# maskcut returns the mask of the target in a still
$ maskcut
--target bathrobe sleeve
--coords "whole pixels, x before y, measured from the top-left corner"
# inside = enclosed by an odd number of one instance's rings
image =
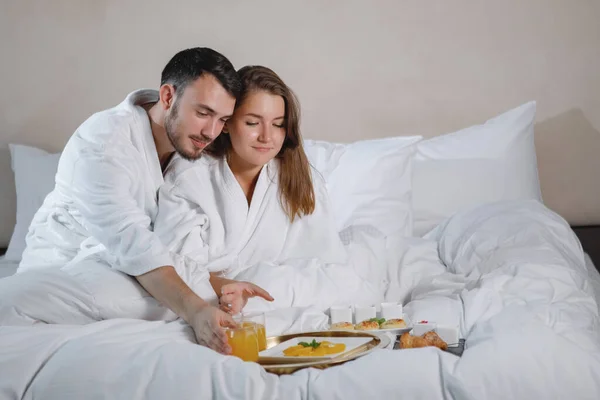
[[[194,200],[194,196],[182,193],[176,183],[164,182],[159,191],[158,212],[155,222],[155,231],[171,252],[188,259],[199,265],[205,265],[208,261],[209,247],[206,238],[209,222],[208,217]],[[194,185],[193,181],[187,184]]]

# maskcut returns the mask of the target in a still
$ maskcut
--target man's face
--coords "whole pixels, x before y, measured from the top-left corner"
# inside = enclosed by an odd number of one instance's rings
[[[182,93],[176,95],[165,117],[165,128],[168,138],[178,154],[185,159],[192,161],[200,158],[203,149],[215,139],[221,132],[224,124],[232,114],[235,106],[235,98],[228,93],[213,75],[204,73],[201,77],[189,84]]]

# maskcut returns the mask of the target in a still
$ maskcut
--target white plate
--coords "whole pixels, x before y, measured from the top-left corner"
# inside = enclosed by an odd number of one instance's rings
[[[280,344],[269,349],[264,350],[259,353],[259,360],[262,362],[280,362],[284,360],[293,360],[296,362],[300,362],[320,360],[330,360],[341,356],[373,340],[373,337],[318,337],[313,336],[309,337],[297,337],[281,343]],[[304,357],[296,356],[287,356],[283,354],[284,350],[301,342],[305,342],[310,343],[314,338],[317,342],[328,341],[332,343],[343,343],[347,346],[344,351],[339,353],[321,356],[308,356]]]

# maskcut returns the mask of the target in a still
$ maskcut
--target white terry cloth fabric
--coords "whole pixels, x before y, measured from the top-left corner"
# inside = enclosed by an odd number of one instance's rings
[[[131,275],[140,275],[160,266],[172,265],[172,257],[152,230],[152,221],[157,211],[157,190],[164,181],[147,113],[141,106],[158,100],[158,92],[154,90],[140,90],[129,94],[123,102],[113,108],[94,114],[81,125],[67,143],[59,161],[55,188],[47,197],[33,219],[27,237],[27,243],[18,272],[45,267],[60,267],[92,255],[116,269]]]
[[[490,399],[597,399],[600,389],[597,372],[600,368],[600,332],[598,308],[589,283],[581,249],[567,223],[535,201],[486,205],[454,216],[428,239],[437,246],[429,247],[421,241],[418,249],[404,251],[405,268],[419,269],[410,262],[423,265],[429,257],[426,248],[439,253],[449,270],[431,275],[423,274],[405,289],[409,301],[405,309],[411,319],[426,319],[440,323],[457,323],[466,342],[466,350],[460,358],[433,348],[406,350],[379,350],[352,362],[326,370],[306,369],[287,376],[269,375],[258,365],[223,356],[195,344],[191,330],[179,321],[169,323],[125,320],[112,320],[81,326],[0,327],[0,391],[5,397],[30,399],[43,395],[45,399],[96,398],[130,399],[195,398],[260,399],[397,398],[400,392],[406,398]],[[313,308],[269,311],[266,318],[268,335],[325,328],[327,320],[323,313]]]
[[[173,265],[173,256],[153,231],[153,223],[158,207],[158,188],[164,181],[147,113],[142,105],[158,100],[158,92],[153,90],[141,90],[129,94],[123,102],[115,107],[95,114],[83,123],[69,140],[60,158],[54,190],[48,195],[32,221],[27,238],[27,246],[16,274],[0,281],[0,324],[29,324],[37,321],[52,322],[76,322],[81,320],[78,315],[66,313],[58,315],[50,310],[63,300],[65,309],[79,303],[72,311],[87,310],[84,315],[95,315],[100,319],[118,316],[131,317],[174,318],[173,314],[155,302],[130,275],[138,275],[165,265]]]
[[[136,318],[148,320],[173,320],[178,317],[169,309],[158,302],[132,277],[94,260],[83,260],[68,270],[57,268],[45,268],[22,272],[0,280],[0,326],[34,325],[39,323],[60,324],[87,324],[104,319],[117,318]]]
[[[218,272],[231,279],[250,281],[270,291],[275,299],[274,303],[262,306],[269,308],[314,305],[324,309],[335,302],[346,302],[352,299],[372,304],[382,299],[382,288],[386,267],[384,253],[376,250],[377,243],[385,244],[385,238],[380,234],[354,228],[357,232],[345,248],[336,229],[329,199],[325,185],[318,173],[312,174],[315,194],[315,209],[313,213],[290,221],[280,200],[278,174],[278,160],[274,159],[261,170],[250,204],[225,159],[206,156],[194,163],[178,158],[174,159],[165,174],[165,183],[159,191],[159,210],[154,227],[155,231],[171,251],[179,255],[176,267],[180,274],[193,289],[205,278],[205,271]],[[256,298],[248,307],[261,306]]]

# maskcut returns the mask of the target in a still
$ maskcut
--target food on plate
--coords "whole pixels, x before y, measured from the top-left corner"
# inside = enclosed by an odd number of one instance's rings
[[[354,330],[354,325],[350,322],[339,322],[331,325],[330,330]]]
[[[406,322],[402,319],[390,319],[386,321],[385,321],[381,324],[380,325],[381,329],[391,329],[406,328]]]
[[[355,329],[358,330],[376,330],[380,329],[380,325],[377,319],[373,319],[369,320],[366,320],[359,323],[355,325]]]
[[[283,351],[285,356],[322,356],[341,353],[345,350],[346,346],[344,343],[334,343],[326,341],[317,342],[314,338],[311,342],[300,342],[296,345],[289,347]]]
[[[413,336],[406,332],[401,336],[400,340],[401,348],[403,349],[416,348],[429,347],[431,346],[440,348],[442,350],[447,350],[448,347],[446,342],[441,339],[434,331],[430,331],[421,336]]]
[[[368,330],[391,329],[397,329],[406,328],[407,326],[406,322],[402,319],[393,319],[387,320],[384,318],[372,318],[361,322],[355,325],[349,322],[341,322],[335,323],[331,325],[330,330]]]
[[[423,337],[427,342],[432,344],[434,346],[439,348],[443,350],[447,350],[448,346],[446,342],[442,339],[441,339],[437,333],[433,331],[429,331],[423,335]]]

